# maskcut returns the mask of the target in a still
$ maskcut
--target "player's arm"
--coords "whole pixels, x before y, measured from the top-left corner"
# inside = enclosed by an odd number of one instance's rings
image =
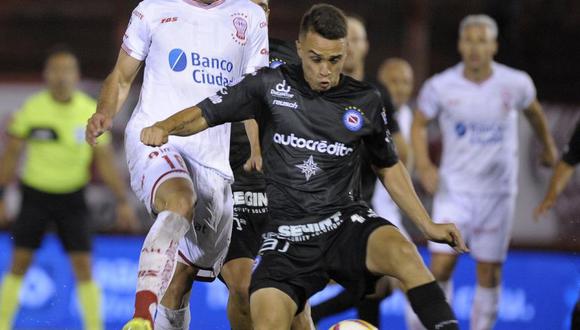
[[[169,117],[162,121],[156,123],[152,126],[142,129],[140,138],[143,144],[150,146],[160,146],[167,143],[169,135],[182,136],[188,136],[196,134],[208,128],[209,126],[202,113],[202,110],[198,106],[194,106],[181,111]]]
[[[25,140],[8,134],[4,150],[3,150],[0,163],[0,225],[4,225],[7,219],[4,201],[4,197],[5,189],[11,181],[15,178],[18,162],[25,146]]]
[[[571,178],[574,170],[574,166],[580,163],[580,121],[579,121],[573,134],[568,144],[567,149],[561,160],[557,165],[551,178],[548,190],[542,202],[535,210],[536,218],[551,208],[554,204],[558,196],[564,189]]]
[[[551,178],[548,190],[542,201],[535,211],[536,219],[543,214],[553,207],[558,196],[564,189],[567,184],[570,180],[574,171],[574,167],[563,161],[560,161],[556,166],[553,174]]]
[[[376,173],[393,200],[398,206],[408,217],[430,240],[451,245],[459,252],[467,252],[468,250],[462,238],[460,233],[454,224],[434,224],[414,190],[411,179],[403,163],[400,161],[393,166],[380,168],[375,168]]]
[[[553,138],[549,130],[546,118],[541,105],[536,98],[532,102],[524,111],[525,116],[535,132],[536,135],[543,145],[542,163],[547,166],[554,166],[557,161],[557,149]]]
[[[411,156],[410,155],[410,151],[406,142],[401,132],[396,132],[398,133],[393,134],[393,140],[397,149],[398,154],[401,161],[407,168],[409,168]]]
[[[138,60],[131,56],[123,49],[121,49],[118,56],[117,61],[112,71],[105,80],[99,97],[96,112],[88,121],[86,129],[86,141],[93,146],[97,143],[96,139],[111,127],[113,118],[120,110],[126,100],[132,84],[142,65],[142,61]]]
[[[413,118],[411,130],[411,143],[414,157],[415,157],[417,172],[422,185],[427,192],[431,194],[435,193],[437,189],[439,179],[437,167],[433,163],[429,155],[428,148],[427,127],[429,123],[429,119],[425,116],[421,110],[416,110]]]
[[[188,136],[196,134],[208,128],[228,122],[237,122],[255,118],[256,112],[261,111],[262,100],[264,89],[261,81],[262,77],[261,73],[256,73],[247,76],[237,84],[229,88],[220,91],[216,94],[204,100],[197,105],[181,111],[153,125],[142,130],[141,135],[141,140],[145,145],[154,146],[158,146],[166,144],[170,135],[181,136]]]
[[[262,171],[262,161],[261,148],[259,136],[259,130],[258,123],[253,119],[243,121],[250,146],[250,157],[244,165],[244,170],[249,172],[252,171]]]
[[[139,224],[133,208],[129,200],[129,193],[124,179],[114,161],[116,159],[113,148],[110,144],[98,144],[94,149],[94,157],[96,166],[103,181],[114,194],[117,205],[117,226],[120,231],[136,232],[139,228]]]

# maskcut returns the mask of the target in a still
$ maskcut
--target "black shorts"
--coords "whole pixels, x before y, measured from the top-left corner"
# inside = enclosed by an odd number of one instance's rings
[[[21,248],[38,249],[50,224],[54,223],[59,237],[66,251],[71,252],[88,252],[91,248],[91,235],[88,220],[88,211],[84,196],[84,189],[72,193],[62,194],[50,194],[22,185],[21,189],[22,197],[20,212],[13,226],[13,231],[15,246]]]
[[[379,217],[371,210],[365,207],[352,207],[320,221],[302,225],[267,226],[269,229],[265,236],[252,278],[250,293],[263,288],[276,288],[288,294],[296,303],[300,312],[309,298],[326,286],[331,278],[359,298],[374,291],[376,281],[381,277],[370,273],[366,267],[366,251],[368,238],[373,231],[382,226],[393,225],[388,221]]]
[[[244,258],[248,258],[253,259],[257,257],[262,238],[262,234],[269,220],[266,195],[263,191],[233,190],[234,206],[234,210],[231,240],[226,258],[224,264],[233,259]]]

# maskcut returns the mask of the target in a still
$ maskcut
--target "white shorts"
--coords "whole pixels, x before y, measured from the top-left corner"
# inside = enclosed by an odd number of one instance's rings
[[[388,192],[380,181],[381,180],[376,180],[375,187],[372,199],[372,208],[376,214],[392,223],[393,224],[398,227],[401,232],[405,237],[410,238],[407,232],[402,223],[402,216],[400,210],[394,201],[393,201]]]
[[[184,178],[191,183],[197,197],[192,227],[180,242],[179,246],[178,261],[199,268],[199,280],[213,280],[219,273],[229,245],[233,218],[233,205],[231,189],[231,180],[216,170],[199,164],[190,156],[180,151],[178,147],[168,144],[158,148],[148,147],[140,143],[126,143],[127,159],[131,180],[131,186],[138,198],[143,202],[150,213],[154,215],[153,202],[156,191],[161,184],[169,179],[176,178]]]
[[[503,193],[496,195],[477,195],[461,192],[438,192],[435,197],[433,205],[433,220],[437,223],[455,223],[470,249],[471,256],[477,261],[488,262],[503,262],[506,258],[513,224],[516,199],[516,195]],[[429,250],[434,253],[454,254],[455,252],[449,245],[429,242]]]

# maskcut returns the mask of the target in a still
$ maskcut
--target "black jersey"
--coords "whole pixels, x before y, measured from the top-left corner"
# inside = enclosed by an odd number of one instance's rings
[[[564,155],[562,156],[562,160],[572,166],[574,166],[580,163],[580,119],[577,124],[574,132],[566,148]]]
[[[244,164],[250,156],[250,146],[243,123],[239,122],[234,122],[231,127],[230,152],[229,157],[235,180],[234,186],[234,190],[243,188],[246,189],[263,190],[265,187],[265,180],[260,172],[246,172],[243,168]],[[300,64],[294,43],[287,42],[277,39],[270,38],[269,42],[270,54],[269,64],[272,69],[284,64]]]
[[[304,79],[301,65],[285,65],[275,69],[266,68],[246,77],[238,84],[221,91],[217,95],[202,101],[199,105],[207,122],[211,126],[253,118],[257,119],[260,127],[264,170],[267,184],[266,191],[269,201],[269,208],[273,223],[302,223],[323,218],[343,209],[363,203],[354,194],[352,190],[357,179],[356,171],[360,169],[360,147],[364,140],[370,162],[379,168],[392,166],[399,161],[386,124],[386,116],[379,93],[370,85],[342,75],[339,84],[326,92],[319,93],[312,90]]]
[[[370,206],[377,177],[371,166],[371,163],[367,155],[366,149],[363,144],[363,148],[361,152],[362,159],[361,160],[359,186],[355,188],[356,192],[360,197],[363,200]],[[389,93],[385,87],[377,81],[368,78],[364,80],[378,90],[381,96],[382,102],[384,106],[387,119],[386,127],[390,132],[392,134],[398,133],[400,130],[398,123],[394,117],[395,109]]]

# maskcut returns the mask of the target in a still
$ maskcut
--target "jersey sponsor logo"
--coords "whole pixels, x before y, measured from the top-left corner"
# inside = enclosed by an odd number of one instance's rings
[[[260,51],[260,54],[263,55],[268,55],[269,53],[268,49],[264,48],[263,47]]]
[[[161,24],[175,22],[178,20],[178,17],[167,17],[169,18],[164,18],[161,20]]]
[[[56,131],[52,128],[33,127],[30,131],[29,136],[28,134],[28,139],[33,140],[54,141],[58,140],[58,135]]]
[[[174,49],[169,52],[169,58],[168,56],[169,63],[171,70],[175,71],[176,72],[180,72],[184,70],[186,68],[187,64],[187,57],[184,51],[180,49]]]
[[[274,99],[272,103],[274,105],[275,105],[296,109],[298,108],[298,106],[297,102],[291,102]]]
[[[259,26],[260,28],[264,28],[268,26],[268,25],[267,21],[264,21],[260,23]]]
[[[282,225],[278,227],[278,235],[290,241],[296,242],[305,241],[313,237],[319,236],[325,233],[335,231],[344,222],[341,212],[337,212],[328,218],[312,223],[296,225]]]
[[[319,141],[297,137],[293,132],[289,135],[279,134],[281,133],[275,133],[273,137],[274,143],[292,147],[300,149],[306,149],[312,151],[316,151],[320,153],[327,154],[334,156],[346,156],[353,152],[353,149],[344,145],[344,144],[339,142],[335,142],[331,144],[324,140]]]
[[[277,97],[289,99],[295,97],[293,96],[295,95],[290,93],[291,89],[291,86],[287,84],[286,80],[283,80],[283,81],[275,85],[275,88],[270,90],[271,95]]]
[[[363,125],[364,121],[364,120],[361,113],[359,109],[355,107],[347,107],[345,112],[343,116],[343,123],[348,130],[355,132],[361,129]]]
[[[467,129],[464,123],[458,122],[455,126],[455,131],[459,138],[465,135]]]
[[[457,122],[454,128],[459,139],[467,135],[469,143],[477,145],[487,145],[501,143],[503,140],[505,128],[503,124],[490,122],[486,123],[482,122],[471,122],[469,123]]]
[[[274,69],[282,65],[287,64],[284,60],[276,57],[271,57],[269,63],[269,67],[273,69]]]
[[[242,13],[236,13],[232,15],[232,22],[235,30],[232,34],[232,39],[236,42],[241,45],[245,45],[246,41],[247,41],[246,37],[247,27],[248,29],[247,15]]]
[[[190,57],[191,66],[193,67],[192,76],[194,82],[199,84],[214,85],[223,87],[233,85],[234,79],[229,76],[234,70],[234,63],[224,58],[207,57],[195,52],[191,52]],[[182,72],[187,68],[188,62],[186,53],[182,49],[176,48],[169,52],[168,61],[171,70],[175,72]]]
[[[262,192],[238,191],[233,192],[234,204],[236,206],[240,205],[245,206],[261,207],[265,207],[269,204],[265,193]]]
[[[301,170],[302,174],[304,174],[307,182],[308,181],[309,181],[311,177],[317,173],[320,169],[318,165],[314,160],[312,154],[308,159],[301,164],[295,166]]]

